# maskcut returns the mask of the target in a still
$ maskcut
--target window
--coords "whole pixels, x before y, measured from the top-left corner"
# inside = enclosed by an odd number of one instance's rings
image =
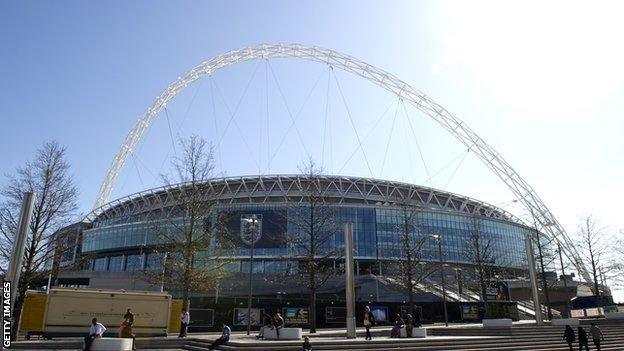
[[[95,259],[94,262],[93,270],[96,271],[106,271],[107,267],[107,262],[108,258],[106,257],[102,257]]]
[[[123,262],[124,264],[123,256],[111,256],[109,260],[109,266],[108,270],[111,271],[123,271]]]
[[[143,268],[143,259],[144,255],[142,254],[135,254],[131,255],[128,255],[126,259],[126,271],[133,271],[142,270]]]
[[[145,269],[147,269],[153,271],[163,271],[164,254],[160,253],[148,253],[147,256],[146,260]]]

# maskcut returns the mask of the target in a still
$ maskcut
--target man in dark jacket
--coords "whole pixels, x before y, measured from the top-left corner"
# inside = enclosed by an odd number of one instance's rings
[[[582,351],[584,345],[586,351],[589,351],[587,334],[583,328],[579,326],[578,329],[578,335],[579,347],[579,351]]]
[[[573,330],[570,325],[566,325],[564,334],[563,338],[567,343],[569,347],[569,351],[573,351],[573,346],[572,346],[575,340],[575,334]]]

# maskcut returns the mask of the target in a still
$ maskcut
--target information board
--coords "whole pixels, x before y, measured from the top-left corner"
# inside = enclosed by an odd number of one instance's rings
[[[479,317],[478,310],[478,306],[476,305],[461,305],[461,310],[462,320],[477,320]]]
[[[309,324],[309,318],[308,320],[309,312],[308,308],[291,307],[287,308],[283,308],[283,317],[286,325],[305,325]]]

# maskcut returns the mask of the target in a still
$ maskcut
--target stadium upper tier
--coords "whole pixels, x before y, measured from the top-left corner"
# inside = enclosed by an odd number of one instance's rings
[[[435,189],[398,182],[355,177],[325,176],[279,175],[212,179],[202,184],[201,191],[205,201],[215,201],[209,212],[227,219],[222,228],[234,238],[235,248],[225,254],[244,264],[250,253],[244,239],[245,225],[252,217],[259,222],[260,241],[255,246],[255,256],[261,258],[259,271],[265,272],[265,265],[274,265],[278,261],[297,260],[297,255],[288,249],[287,236],[306,231],[299,225],[307,220],[305,211],[312,196],[332,213],[334,225],[323,230],[333,233],[325,248],[331,251],[340,249],[344,244],[341,223],[352,222],[354,234],[355,259],[364,262],[401,259],[403,225],[409,208],[412,235],[441,236],[445,262],[471,265],[470,253],[466,251],[473,232],[478,231],[491,242],[492,258],[490,265],[524,270],[526,266],[524,239],[531,230],[510,214],[496,207],[471,198]],[[154,226],[182,222],[181,202],[188,198],[190,186],[186,183],[149,190],[114,201],[89,214],[81,238],[79,253],[97,256],[90,270],[111,270],[107,260],[141,262],[141,268],[148,267],[147,262],[161,261],[159,254],[151,253],[151,246],[160,241]],[[429,238],[424,248],[424,260],[437,261],[439,257],[435,239]]]
[[[293,203],[305,202],[311,191],[321,194],[324,202],[339,205],[354,204],[396,206],[410,205],[425,210],[445,211],[486,217],[523,224],[521,220],[511,214],[497,207],[475,199],[446,191],[402,182],[347,176],[332,176],[326,175],[310,177],[303,175],[267,175],[265,176],[246,176],[219,178],[212,179],[206,182],[206,199],[224,204]],[[85,217],[85,221],[96,226],[101,222],[112,220],[126,219],[146,214],[158,209],[171,208],[178,204],[188,183],[180,183],[151,189],[129,195],[112,201],[94,210]]]

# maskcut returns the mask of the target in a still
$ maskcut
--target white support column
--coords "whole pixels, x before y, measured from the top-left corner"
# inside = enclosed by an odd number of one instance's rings
[[[21,273],[22,264],[29,228],[31,220],[34,201],[35,197],[33,192],[24,192],[20,211],[19,220],[14,240],[12,253],[6,275],[5,281],[11,281],[10,305],[10,315],[13,319],[13,309],[15,304],[15,300],[19,285],[19,281]],[[12,333],[10,337],[15,338],[15,333]],[[13,327],[17,328],[17,325]]]
[[[532,291],[534,303],[535,315],[536,324],[539,326],[543,325],[543,321],[540,300],[539,302],[539,297],[537,277],[535,267],[535,262],[532,243],[529,235],[527,235],[525,241],[526,243],[527,259]]]
[[[346,287],[345,291],[346,297],[346,303],[347,315],[346,319],[347,325],[347,338],[351,339],[356,337],[355,303],[354,282],[354,277],[353,272],[354,268],[353,263],[353,252],[352,229],[352,223],[345,223],[344,229],[345,241],[345,267]]]

